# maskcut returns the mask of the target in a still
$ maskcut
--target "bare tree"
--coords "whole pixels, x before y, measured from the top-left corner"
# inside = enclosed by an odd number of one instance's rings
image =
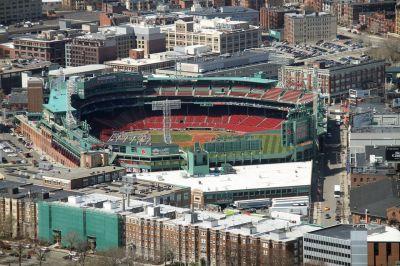
[[[294,254],[288,250],[282,249],[270,249],[270,251],[266,258],[267,262],[268,265],[281,266],[290,266],[295,264]]]
[[[392,63],[396,62],[400,62],[400,46],[398,45],[398,41],[392,40],[386,40],[378,47],[373,47],[367,52],[372,58],[377,59],[384,59]]]
[[[74,247],[79,256],[80,262],[81,265],[84,266],[86,261],[87,256],[89,249],[90,249],[88,244],[87,241],[83,240],[78,240],[78,241],[75,245],[75,247]]]
[[[73,250],[76,248],[77,244],[78,244],[82,241],[81,240],[78,234],[74,231],[70,231],[65,235],[63,239],[66,244],[67,244],[67,248],[72,251]]]
[[[103,266],[112,266],[121,265],[122,262],[125,265],[133,265],[133,261],[129,259],[130,258],[126,256],[126,249],[122,247],[118,248],[116,248],[110,249],[105,251],[97,252],[96,257],[92,263],[90,263],[90,265]]]
[[[42,262],[46,260],[46,256],[47,254],[46,250],[39,246],[36,246],[35,249],[35,253],[36,257],[39,262],[39,266],[42,266]]]
[[[22,264],[22,259],[24,251],[24,246],[22,242],[19,242],[13,245],[13,250],[16,254],[18,258],[18,265],[21,266]]]

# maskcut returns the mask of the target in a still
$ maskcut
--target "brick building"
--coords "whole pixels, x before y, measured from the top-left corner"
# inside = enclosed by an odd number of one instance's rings
[[[0,46],[0,58],[5,59],[14,59],[15,57],[15,50],[13,42],[9,42],[7,43],[1,43]]]
[[[253,9],[256,10],[260,10],[261,7],[265,6],[265,4],[264,0],[240,0],[240,6],[247,8]]]
[[[355,173],[351,173],[351,188],[359,187],[365,185],[372,183],[388,178],[386,175],[377,174],[373,173],[369,174],[370,173],[361,174]]]
[[[116,40],[111,38],[106,38],[102,35],[87,37],[89,36],[74,38],[70,43],[66,45],[66,66],[80,66],[92,64],[100,64],[105,61],[112,60],[117,58],[117,49]]]
[[[304,88],[309,90],[320,89],[327,97],[327,101],[334,102],[346,98],[349,93],[349,89],[373,89],[377,90],[378,94],[383,94],[383,90],[385,81],[385,62],[381,60],[377,61],[373,60],[355,60],[354,63],[344,64],[336,61],[332,62],[319,61],[305,65],[295,65],[283,66],[280,78],[285,87]],[[313,79],[316,73],[317,80]],[[318,87],[314,88],[315,84]]]
[[[370,33],[375,34],[380,33],[384,34],[389,33],[394,33],[395,31],[395,16],[394,12],[389,12],[383,13],[378,12],[374,13],[367,13],[361,14],[359,15],[359,19],[360,23],[365,30]]]
[[[400,188],[399,181],[395,179],[388,178],[359,187],[353,188],[350,193],[351,210],[353,221],[353,223],[365,222],[388,223],[400,223],[400,217],[399,213],[400,205]]]
[[[277,29],[283,29],[284,27],[284,20],[285,14],[290,13],[294,13],[299,12],[298,10],[294,9],[290,9],[278,7],[271,7],[273,8],[266,7],[262,7],[260,10],[260,19],[259,23],[260,27],[264,30]]]
[[[29,184],[25,184],[16,182],[3,180],[4,181],[0,181],[0,225],[7,235],[8,233],[11,238],[20,238],[37,239],[37,207],[36,203],[39,201],[53,201],[66,200],[71,195],[76,195],[80,193],[69,192],[57,189],[52,189],[47,187]]]
[[[46,31],[41,34],[36,36],[28,36],[17,38],[13,41],[15,53],[15,57],[19,58],[30,59],[34,58],[59,64],[59,65],[64,66],[65,64],[65,45],[70,40],[66,38],[61,34],[56,31]]]
[[[127,15],[115,13],[109,13],[101,12],[99,15],[99,23],[100,27],[113,26],[117,26],[121,24],[127,23],[130,21],[130,17]]]
[[[336,17],[328,13],[321,12],[321,13],[316,12],[311,14],[285,14],[284,21],[284,39],[292,44],[301,43],[314,43],[321,40],[327,41],[336,39],[337,31],[337,24]]]
[[[317,12],[321,12],[325,11],[323,7],[324,1],[325,0],[305,0],[304,3],[305,8],[310,11]]]
[[[188,264],[193,263],[199,263],[207,265],[274,265],[278,262],[286,262],[290,265],[301,265],[302,257],[302,233],[319,229],[318,227],[309,225],[300,225],[293,223],[288,226],[288,221],[278,219],[272,220],[239,214],[228,216],[221,213],[201,212],[193,212],[188,209],[179,209],[163,205],[153,206],[146,207],[144,212],[127,215],[125,231],[126,239],[126,246],[136,250],[135,256],[148,261],[157,262],[163,262],[166,256],[173,256],[175,261]]]
[[[43,99],[43,95],[44,83],[42,79],[38,78],[30,77],[27,82],[27,88],[28,112],[40,113],[42,111]]]
[[[359,22],[359,18],[360,14],[364,13],[387,12],[395,12],[396,1],[379,1],[377,2],[342,2],[338,4],[338,13],[337,11],[338,24],[348,27],[357,25]]]
[[[392,227],[386,226],[387,227],[381,226],[383,227],[378,227],[374,230],[370,230],[367,237],[368,245],[368,265],[372,265],[387,266],[396,265],[400,260],[400,231]]]
[[[42,0],[21,0],[17,1],[13,0],[0,0],[0,24],[8,25],[17,22],[37,20],[42,17]]]

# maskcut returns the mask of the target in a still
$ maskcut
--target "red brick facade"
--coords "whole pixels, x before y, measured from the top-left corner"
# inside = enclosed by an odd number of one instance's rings
[[[246,235],[235,234],[218,229],[208,228],[200,228],[195,224],[177,224],[166,221],[129,215],[126,219],[126,245],[135,247],[136,252],[135,256],[148,261],[159,262],[163,262],[165,258],[169,253],[173,254],[174,260],[184,263],[202,263],[206,265],[277,265],[273,262],[291,261],[290,265],[297,264],[301,261],[302,254],[299,250],[302,244],[295,241],[282,243]]]
[[[391,242],[369,242],[368,245],[368,265],[371,266],[387,266],[396,265],[396,262],[400,261],[400,244],[399,242],[395,243]]]

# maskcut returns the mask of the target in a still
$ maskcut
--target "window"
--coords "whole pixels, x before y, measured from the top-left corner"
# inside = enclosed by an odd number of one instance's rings
[[[380,255],[379,254],[379,247],[378,243],[374,243],[374,256]]]

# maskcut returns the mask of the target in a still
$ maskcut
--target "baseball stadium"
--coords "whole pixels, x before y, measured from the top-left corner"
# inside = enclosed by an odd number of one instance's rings
[[[49,102],[45,104],[42,117],[34,123],[35,127],[50,132],[51,147],[67,157],[78,167],[82,163],[81,154],[103,150],[107,152],[108,162],[123,166],[133,172],[183,169],[187,167],[190,153],[201,151],[209,167],[221,166],[225,164],[238,165],[300,161],[312,159],[318,146],[318,137],[324,132],[323,113],[318,96],[308,91],[282,88],[275,80],[265,79],[261,73],[252,77],[219,77],[181,78],[161,76],[152,76],[144,77],[137,73],[118,72],[86,77],[71,77],[67,80],[60,78],[52,81]],[[20,120],[27,126],[33,123]]]

